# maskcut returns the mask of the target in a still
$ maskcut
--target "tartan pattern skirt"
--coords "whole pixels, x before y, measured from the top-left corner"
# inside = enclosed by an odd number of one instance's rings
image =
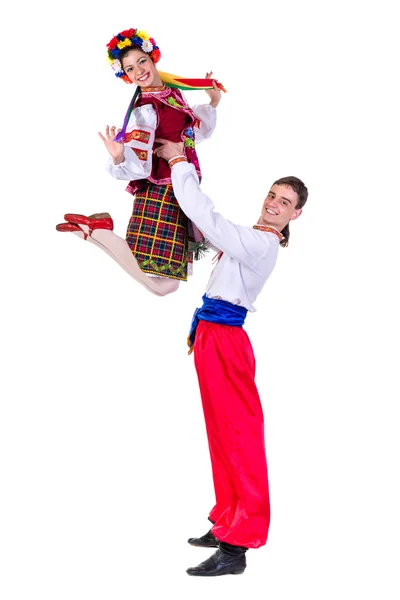
[[[188,263],[189,259],[188,250],[188,220],[180,208],[176,199],[171,185],[156,185],[149,182],[136,192],[132,215],[129,222],[126,235],[126,240],[141,270],[150,274],[186,281],[188,277]]]

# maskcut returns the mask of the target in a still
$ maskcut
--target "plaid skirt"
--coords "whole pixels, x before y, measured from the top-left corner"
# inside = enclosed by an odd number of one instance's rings
[[[156,185],[149,182],[136,191],[132,214],[127,229],[126,240],[142,271],[151,274],[180,280],[187,281],[189,256],[188,247],[189,238],[188,229],[188,219],[180,208],[176,199],[171,185]]]

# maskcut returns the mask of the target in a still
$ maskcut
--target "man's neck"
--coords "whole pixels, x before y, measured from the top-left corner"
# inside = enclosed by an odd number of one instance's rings
[[[257,225],[264,226],[264,227],[268,227],[275,230],[280,233],[282,233],[281,232],[283,228],[281,229],[278,228],[273,225],[267,223],[260,218],[257,223]]]

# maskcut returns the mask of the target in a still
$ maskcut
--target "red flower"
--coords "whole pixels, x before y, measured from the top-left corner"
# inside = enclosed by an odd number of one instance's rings
[[[132,84],[132,82],[127,75],[123,75],[123,76],[119,78],[126,82],[124,83]]]
[[[160,60],[161,56],[161,53],[159,49],[156,49],[151,52],[150,56],[152,59],[154,63],[156,63]]]
[[[131,29],[120,32],[120,36],[121,35],[127,38],[130,38],[134,36],[135,30],[131,28]]]
[[[156,41],[152,38],[150,36],[149,40],[150,42],[153,46],[157,46]]]
[[[115,48],[119,42],[119,40],[115,37],[113,37],[107,45],[107,47],[111,50]]]

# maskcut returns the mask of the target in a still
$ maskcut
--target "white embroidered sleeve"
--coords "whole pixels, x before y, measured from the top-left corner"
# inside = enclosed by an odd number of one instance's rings
[[[172,167],[172,182],[175,196],[183,211],[203,233],[212,245],[251,269],[255,270],[257,263],[265,257],[270,250],[271,242],[270,237],[250,227],[245,227],[234,224],[215,211],[213,203],[200,189],[198,177],[193,165],[181,161]]]
[[[133,110],[128,124],[125,138],[124,153],[125,160],[116,166],[110,156],[108,160],[107,167],[108,172],[116,179],[131,180],[145,179],[150,175],[152,166],[152,153],[157,123],[157,116],[154,108],[150,105],[144,105]]]

